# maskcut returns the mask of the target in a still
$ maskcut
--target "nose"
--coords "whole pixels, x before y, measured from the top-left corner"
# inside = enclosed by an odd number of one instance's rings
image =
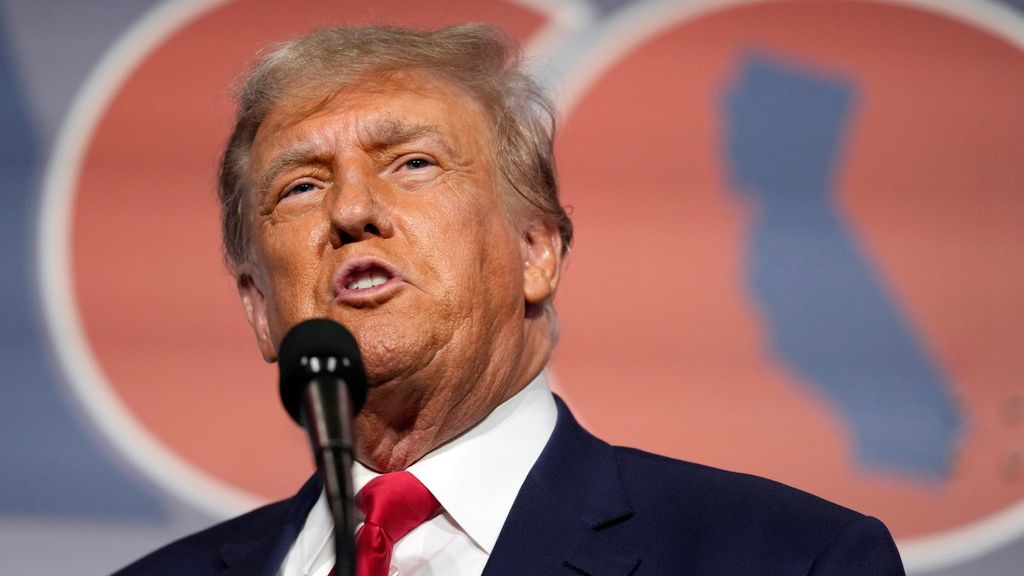
[[[353,168],[346,171],[333,190],[333,198],[330,204],[331,236],[331,243],[334,248],[375,237],[384,238],[390,237],[393,231],[390,202],[385,185],[371,169]]]

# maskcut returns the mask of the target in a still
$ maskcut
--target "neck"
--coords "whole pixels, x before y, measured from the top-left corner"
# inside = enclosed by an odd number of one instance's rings
[[[405,469],[427,454],[463,433],[481,421],[495,408],[519,392],[540,373],[549,359],[552,343],[549,329],[528,330],[509,354],[494,354],[487,357],[487,362],[477,370],[470,366],[432,378],[415,377],[392,381],[371,387],[366,404],[355,420],[357,440],[356,458],[367,467],[381,473]]]

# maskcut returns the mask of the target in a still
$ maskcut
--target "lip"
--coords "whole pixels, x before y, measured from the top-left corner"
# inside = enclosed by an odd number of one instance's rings
[[[392,265],[380,259],[372,257],[362,257],[346,261],[334,275],[333,288],[335,301],[350,304],[367,304],[389,297],[404,281],[399,271]],[[357,274],[378,268],[390,277],[385,283],[370,288],[358,289],[350,289],[346,287]]]

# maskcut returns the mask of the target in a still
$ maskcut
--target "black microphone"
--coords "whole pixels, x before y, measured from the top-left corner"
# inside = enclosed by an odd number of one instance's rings
[[[285,408],[292,418],[307,430],[335,525],[336,576],[354,576],[354,535],[357,522],[353,504],[351,472],[354,441],[352,420],[366,402],[367,380],[358,346],[352,334],[340,324],[327,319],[313,319],[299,323],[286,334],[279,347],[280,395]]]

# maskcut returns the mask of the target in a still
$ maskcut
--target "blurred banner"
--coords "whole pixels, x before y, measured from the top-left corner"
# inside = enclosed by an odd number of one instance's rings
[[[0,574],[105,574],[164,542],[266,501],[289,496],[314,469],[303,438],[278,405],[275,367],[263,364],[220,256],[214,167],[231,124],[231,86],[262,46],[322,27],[385,23],[424,28],[478,20],[501,25],[525,45],[530,65],[557,96],[562,120],[557,145],[560,179],[579,233],[557,303],[563,332],[551,369],[555,386],[591,430],[613,442],[780,480],[882,518],[894,532],[911,575],[1019,575],[1024,547],[1024,1],[942,0],[843,1],[413,0],[67,1],[9,0],[0,3],[0,265],[0,504]]]

